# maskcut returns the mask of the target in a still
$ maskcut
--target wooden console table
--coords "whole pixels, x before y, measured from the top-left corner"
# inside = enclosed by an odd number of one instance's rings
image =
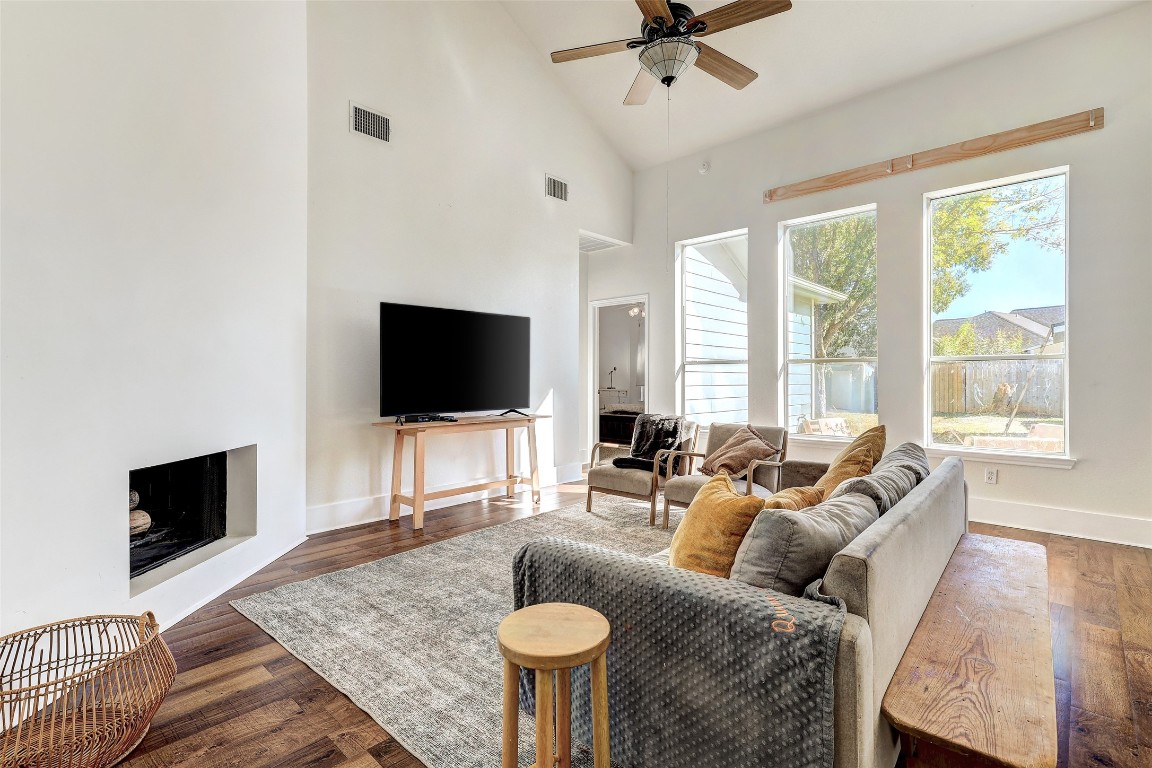
[[[899,731],[908,768],[1054,768],[1058,755],[1046,550],[1038,544],[967,533],[958,544],[896,670],[882,701],[883,715]]]
[[[401,503],[413,509],[413,529],[423,529],[424,506],[426,501],[501,487],[505,487],[509,496],[513,495],[517,484],[531,484],[533,504],[540,504],[540,492],[535,429],[535,421],[548,416],[509,416],[461,417],[455,422],[431,422],[399,424],[392,422],[376,422],[374,426],[395,430],[389,520],[399,520]],[[426,492],[424,467],[427,436],[491,430],[504,430],[506,451],[506,479],[478,483],[430,492]],[[528,439],[528,449],[531,475],[526,478],[516,474],[515,461],[515,429],[526,428]],[[402,464],[406,437],[412,437],[414,442],[413,487],[412,496],[401,495]]]

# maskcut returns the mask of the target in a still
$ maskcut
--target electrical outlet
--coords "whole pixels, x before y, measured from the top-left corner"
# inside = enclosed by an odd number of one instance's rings
[[[998,484],[998,469],[992,468],[986,468],[984,474],[984,482],[987,484]]]

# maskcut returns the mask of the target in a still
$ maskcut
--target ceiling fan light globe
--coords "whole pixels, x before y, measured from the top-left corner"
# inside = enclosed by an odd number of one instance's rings
[[[695,62],[700,52],[689,36],[658,39],[642,48],[639,58],[641,66],[663,84],[670,87],[683,72]]]

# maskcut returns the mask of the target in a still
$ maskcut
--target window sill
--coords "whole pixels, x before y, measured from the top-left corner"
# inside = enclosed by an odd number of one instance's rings
[[[828,435],[813,435],[798,433],[789,433],[788,438],[789,444],[794,444],[806,445],[816,447],[823,447],[832,448],[839,450],[852,441],[855,437],[844,437]]]
[[[942,458],[955,456],[965,460],[980,463],[1021,465],[1068,470],[1072,469],[1076,463],[1076,459],[1066,456],[1004,452],[983,449],[948,448],[942,447],[930,447],[925,450],[929,457]]]

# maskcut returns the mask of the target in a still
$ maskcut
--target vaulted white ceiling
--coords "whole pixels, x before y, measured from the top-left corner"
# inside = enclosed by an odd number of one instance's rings
[[[793,0],[793,8],[785,13],[708,36],[707,43],[760,73],[758,79],[739,92],[697,69],[689,70],[669,92],[659,85],[645,106],[624,106],[622,102],[639,68],[636,52],[624,52],[561,64],[551,64],[562,84],[632,166],[639,169],[725,142],[883,87],[1000,48],[1118,10],[1133,3],[1107,0],[911,0],[900,2],[869,0]],[[642,17],[632,0],[509,0],[503,5],[546,60],[551,51],[638,36]],[[698,15],[725,3],[688,2]]]

